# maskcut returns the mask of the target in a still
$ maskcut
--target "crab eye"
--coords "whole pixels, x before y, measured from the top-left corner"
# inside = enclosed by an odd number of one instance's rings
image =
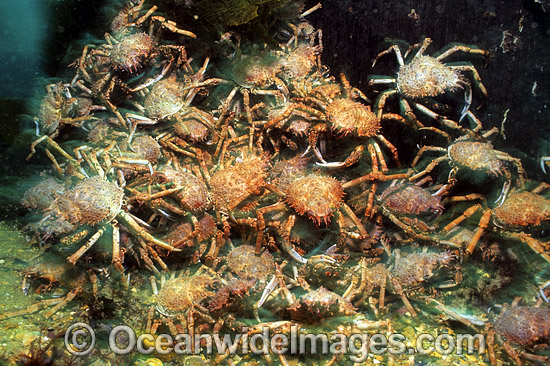
[[[435,216],[440,216],[442,213],[442,209],[438,208],[436,208],[432,210],[432,214]]]

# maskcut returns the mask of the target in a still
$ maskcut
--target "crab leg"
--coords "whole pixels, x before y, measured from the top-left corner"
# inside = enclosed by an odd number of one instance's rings
[[[221,231],[217,233],[216,238],[212,238],[212,244],[210,249],[206,256],[207,260],[212,263],[217,257],[221,248],[225,245],[226,241],[226,239],[222,232]]]
[[[377,135],[376,138],[390,150],[392,154],[393,159],[396,164],[397,168],[401,168],[401,164],[399,160],[398,151],[396,147],[388,140],[382,135]],[[402,119],[400,116],[398,117]],[[383,116],[387,116],[387,113],[386,115]],[[397,120],[400,121],[402,120]]]
[[[481,80],[481,78],[478,72],[473,65],[465,65],[448,65],[448,67],[452,69],[462,71],[468,71],[472,73],[476,86],[478,87],[485,98],[489,97],[486,89]],[[441,56],[443,56],[449,52],[453,50],[454,46],[436,58],[441,61]],[[480,51],[479,53],[485,56],[489,53],[484,50],[471,50],[474,51]]]
[[[51,299],[47,299],[31,305],[24,309],[11,312],[4,313],[0,315],[0,321],[6,319],[34,313],[42,309],[53,305],[58,304],[64,300],[61,298],[53,298]]]
[[[355,214],[351,208],[345,203],[341,204],[342,209],[347,216],[351,219],[358,229],[361,236],[361,239],[367,239],[370,237],[363,225],[359,219]]]
[[[270,212],[283,211],[286,209],[286,205],[282,202],[280,202],[273,205],[264,207],[257,210],[256,214],[257,216],[257,229],[258,231],[256,241],[256,255],[260,255],[263,239],[263,232],[266,226],[264,215]]]
[[[141,258],[145,264],[145,267],[157,275],[157,276],[161,274],[155,266],[148,254],[146,249],[147,245],[143,240],[140,240],[140,245],[142,246],[138,248],[140,255]]]
[[[431,110],[423,105],[419,103],[413,103],[414,105],[419,111],[443,124],[445,126],[454,130],[459,131],[470,136],[475,137],[475,133],[471,130],[467,128],[461,127],[458,123],[443,116]]]
[[[81,247],[72,255],[67,258],[68,262],[74,265],[82,256],[87,251],[92,247],[103,234],[106,228],[102,227]]]
[[[483,214],[478,225],[478,229],[477,229],[466,250],[466,256],[468,256],[472,254],[479,240],[489,224],[492,212],[488,208]]]
[[[419,161],[422,155],[427,152],[434,152],[447,153],[447,149],[446,148],[431,146],[425,145],[420,148],[417,153],[411,164],[411,167],[415,167]]]
[[[458,217],[452,221],[448,224],[441,230],[442,234],[446,234],[447,233],[462,222],[471,216],[481,208],[481,204],[477,204],[473,206],[464,211],[463,214]]]
[[[120,210],[117,215],[117,219],[133,234],[141,238],[147,242],[153,243],[153,244],[169,251],[181,251],[181,249],[174,248],[174,247],[156,238],[150,234],[135,221],[129,214],[124,211]]]
[[[57,304],[45,313],[44,312],[44,316],[48,318],[50,317],[58,311],[69,302],[75,298],[82,290],[83,289],[79,286],[71,291]]]
[[[50,152],[48,148],[46,148],[45,151],[46,154],[50,160],[51,160],[55,170],[60,174],[62,175],[64,172],[63,170],[57,161],[54,155]]]
[[[443,156],[439,157],[428,164],[424,170],[410,177],[409,178],[410,182],[418,179],[431,172],[440,162],[449,160],[448,156],[444,155],[446,156]]]
[[[386,50],[379,53],[375,58],[371,66],[372,67],[374,67],[379,59],[383,56],[393,51],[395,54],[400,67],[404,66],[404,61],[400,50],[398,46],[397,45],[393,45]]]
[[[409,174],[405,173],[394,174],[390,175],[385,175],[379,172],[371,172],[371,173],[347,182],[341,185],[344,190],[362,183],[368,181],[384,181],[400,179],[405,179],[409,178]]]
[[[304,258],[295,250],[290,242],[290,233],[295,223],[296,215],[290,215],[287,219],[283,226],[281,230],[282,234],[282,238],[281,243],[282,249],[290,255],[294,259],[300,263],[304,264],[307,263],[307,259]]]
[[[413,45],[407,50],[405,54],[405,59],[413,49],[420,46],[419,51],[418,49],[417,53],[413,56],[416,57],[423,55],[426,50],[432,42],[431,38],[428,38],[428,37],[424,39],[422,43],[418,43]]]
[[[508,232],[507,235],[518,239],[525,243],[533,250],[544,258],[548,262],[550,262],[550,256],[544,251],[548,249],[548,244],[542,243],[534,238],[528,234],[522,233],[516,233]]]
[[[112,232],[113,230],[112,239],[113,243],[112,256],[112,262],[116,270],[121,274],[123,284],[126,288],[127,284],[126,277],[124,273],[124,268],[122,264],[123,260],[123,255],[121,254],[120,243],[120,232],[118,223],[115,219],[112,222]]]
[[[30,159],[36,152],[36,146],[42,142],[45,141],[53,148],[69,161],[76,164],[77,163],[75,159],[71,156],[54,141],[50,136],[46,135],[43,136],[37,139],[32,143],[30,148],[31,152],[26,158],[26,160],[30,160]]]
[[[131,202],[135,200],[140,201],[148,201],[153,200],[167,196],[178,192],[185,188],[186,187],[179,187],[168,189],[152,194],[146,194],[142,193],[135,189],[130,188],[126,187],[130,192],[134,194],[135,195],[127,200]]]
[[[193,38],[197,38],[197,36],[193,33],[189,31],[178,28],[176,23],[174,21],[168,20],[161,16],[152,16],[151,18],[151,22],[159,22],[161,27],[165,28],[172,32]]]
[[[406,296],[401,285],[398,281],[393,278],[390,278],[390,280],[394,288],[394,289],[402,299],[408,311],[410,312],[413,317],[417,317],[417,313]]]
[[[546,175],[546,165],[549,161],[550,163],[550,156],[540,157],[540,165],[542,170]]]
[[[149,245],[147,245],[147,249],[150,255],[158,264],[163,270],[164,271],[168,272],[169,270],[167,266],[163,260],[160,257],[153,247]]]

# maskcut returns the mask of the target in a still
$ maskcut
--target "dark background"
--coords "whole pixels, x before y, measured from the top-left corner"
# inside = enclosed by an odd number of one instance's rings
[[[373,71],[370,66],[377,53],[387,47],[385,39],[402,40],[411,44],[420,42],[426,37],[432,38],[434,47],[428,50],[433,52],[453,42],[474,45],[490,51],[491,56],[485,68],[481,60],[465,56],[465,60],[471,59],[479,72],[489,94],[488,98],[475,113],[483,121],[484,128],[501,127],[505,111],[509,109],[503,135],[493,141],[497,147],[521,157],[531,177],[542,178],[536,163],[539,156],[550,154],[549,100],[550,80],[550,36],[549,32],[550,2],[512,0],[508,1],[481,0],[427,1],[410,0],[389,2],[385,1],[366,1],[331,0],[322,2],[324,9],[310,16],[311,21],[318,27],[322,28],[324,46],[323,61],[330,66],[333,73],[343,71],[353,84],[364,90],[367,89],[367,75],[385,70],[381,64]],[[387,56],[389,72],[396,64],[395,57]],[[501,46],[505,32],[510,34],[508,43]]]

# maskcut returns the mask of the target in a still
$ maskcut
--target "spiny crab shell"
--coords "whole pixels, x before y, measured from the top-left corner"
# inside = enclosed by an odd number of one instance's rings
[[[319,47],[312,46],[308,44],[300,44],[297,48],[282,56],[278,63],[278,64],[281,69],[280,75],[286,79],[293,80],[303,78],[309,75],[316,65],[317,58],[321,50]]]
[[[141,68],[141,63],[153,53],[155,45],[153,38],[145,33],[141,32],[138,32],[133,34],[123,36],[118,43],[115,44],[109,53],[111,65],[114,69],[135,72]]]
[[[265,250],[259,257],[255,253],[255,247],[250,245],[242,245],[230,251],[226,258],[228,267],[234,274],[240,278],[252,278],[259,281],[261,283],[266,283],[275,271],[275,263],[271,254]]]
[[[204,182],[191,173],[189,172],[174,169],[170,167],[166,167],[163,171],[158,173],[168,181],[174,184],[175,187],[182,187],[183,189],[173,195],[185,209],[195,212],[203,211],[209,208],[211,204],[211,199],[207,187]]]
[[[463,82],[459,73],[446,66],[436,58],[422,55],[416,57],[407,64],[402,66],[399,70],[397,76],[397,88],[400,93],[410,98],[417,99],[427,97],[434,97],[462,87],[459,83]]]
[[[392,270],[392,276],[399,281],[402,286],[406,288],[411,288],[419,285],[423,282],[433,277],[435,271],[443,265],[447,264],[456,258],[451,252],[443,252],[441,253],[413,253],[401,258],[398,265]]]
[[[172,316],[183,313],[193,306],[194,304],[198,304],[215,293],[211,288],[218,281],[209,275],[200,274],[191,276],[182,276],[170,279],[166,281],[158,293],[155,297],[157,310],[162,314],[168,316]]]
[[[501,312],[494,324],[495,331],[506,338],[506,340],[514,344],[526,347],[530,347],[539,344],[549,343],[550,337],[550,309],[541,307],[523,306],[512,306]]]
[[[444,209],[440,202],[441,198],[433,196],[427,191],[421,187],[413,184],[399,183],[384,190],[380,198],[383,207],[393,213],[415,216],[439,215]]]
[[[95,225],[104,221],[110,221],[116,216],[122,205],[124,195],[123,190],[114,183],[103,179],[102,177],[96,176],[81,181],[73,188],[65,192],[57,197],[48,209],[49,214],[56,217],[61,220],[76,225]]]
[[[222,212],[228,212],[231,204],[237,197],[240,197],[247,193],[255,192],[265,185],[265,180],[267,176],[266,170],[268,165],[266,155],[259,156],[245,157],[233,165],[217,171],[213,174],[210,183],[213,202],[216,209]]]
[[[493,209],[493,220],[497,226],[509,229],[519,229],[527,227],[538,227],[544,224],[550,225],[550,201],[544,197],[531,192],[511,192],[500,207]]]
[[[475,141],[457,141],[449,146],[448,151],[448,155],[452,162],[464,167],[477,171],[484,171],[496,176],[503,175],[504,164],[498,157],[491,143]]]
[[[271,53],[266,53],[261,55],[245,57],[236,64],[235,71],[235,80],[240,84],[246,87],[251,86],[262,87],[271,84],[276,76],[280,71],[280,66],[277,62],[277,58]]]
[[[155,164],[161,156],[161,150],[160,146],[156,140],[152,136],[146,135],[141,135],[134,138],[131,144],[131,148],[127,145],[121,145],[121,151],[125,152],[125,156],[134,156],[138,159],[143,159],[148,160],[151,164]]]
[[[154,84],[144,101],[144,106],[149,117],[155,119],[160,120],[176,113],[183,108],[185,92],[183,91],[184,85],[178,81],[175,74],[174,74]]]
[[[318,225],[322,223],[328,224],[332,215],[340,206],[343,200],[344,192],[340,182],[331,177],[314,174],[307,175],[298,177],[289,185],[285,191],[287,203],[301,215],[306,215]]]
[[[317,321],[324,318],[328,318],[341,315],[352,315],[356,313],[355,307],[347,300],[335,293],[328,290],[323,287],[321,287],[315,290],[312,290],[305,294],[294,304],[289,307],[289,311],[293,319],[298,320],[304,320]]]
[[[336,99],[326,107],[326,113],[331,124],[331,128],[345,135],[351,133],[363,137],[369,137],[377,135],[381,128],[380,122],[376,115],[371,111],[370,107],[363,105],[362,103],[342,98]]]

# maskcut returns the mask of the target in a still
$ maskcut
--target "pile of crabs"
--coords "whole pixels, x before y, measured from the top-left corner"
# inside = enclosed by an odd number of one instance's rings
[[[320,5],[281,20],[274,46],[257,42],[251,48],[237,31],[223,34],[202,59],[193,59],[186,48],[197,36],[143,1],[127,4],[116,17],[103,41],[85,46],[74,64],[74,77],[48,86],[35,117],[36,135],[27,160],[42,154],[52,165],[26,193],[22,202],[38,218],[27,227],[44,251],[63,257],[64,263],[39,262],[25,273],[23,290],[45,294],[58,285],[67,290],[65,296],[43,300],[33,306],[0,315],[2,320],[48,309],[41,314],[50,318],[64,306],[99,296],[107,282],[131,296],[135,286],[151,294],[142,303],[148,316],[140,319],[143,332],[180,334],[261,332],[262,326],[285,334],[296,324],[303,333],[321,333],[394,332],[428,320],[486,335],[487,352],[478,356],[480,362],[549,362],[548,354],[538,348],[550,340],[550,327],[546,283],[534,278],[525,299],[497,305],[492,299],[514,279],[512,267],[518,266],[517,247],[532,248],[539,266],[549,266],[550,248],[542,233],[550,221],[550,200],[544,194],[549,185],[528,179],[519,159],[494,148],[490,139],[499,135],[496,129],[485,130],[472,108],[488,95],[477,70],[471,62],[487,61],[488,51],[458,44],[433,54],[430,38],[405,50],[395,44],[375,56],[373,69],[397,70],[393,76],[372,75],[364,92],[350,84],[344,75],[333,76],[321,62],[322,36],[305,18]],[[270,364],[350,364],[346,354],[335,354],[325,360],[278,352],[261,356],[218,354],[207,360],[212,364],[245,364],[253,360]],[[412,356],[385,354],[383,364],[410,362]],[[469,278],[473,268],[485,273],[478,279]]]

